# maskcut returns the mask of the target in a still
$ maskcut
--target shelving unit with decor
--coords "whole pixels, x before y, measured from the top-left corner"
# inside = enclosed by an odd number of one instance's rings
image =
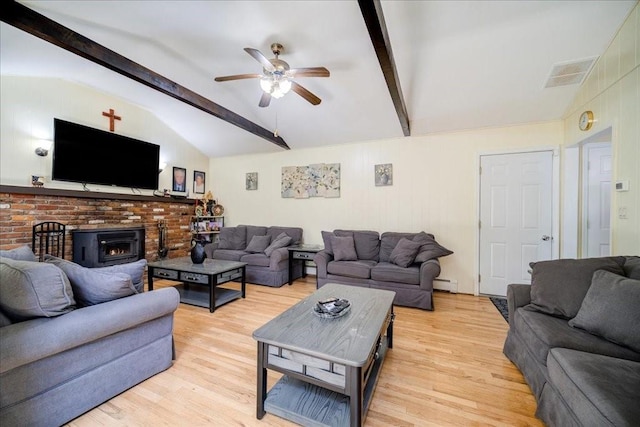
[[[212,243],[216,241],[221,228],[224,226],[224,216],[191,216],[190,225],[190,231],[193,239],[195,239],[203,243]]]

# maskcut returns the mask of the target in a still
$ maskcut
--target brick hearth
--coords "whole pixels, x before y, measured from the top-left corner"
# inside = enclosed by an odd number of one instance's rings
[[[80,192],[76,191],[39,189],[3,186],[0,190],[0,249],[10,249],[26,244],[31,245],[33,225],[43,221],[57,221],[66,225],[66,244],[65,259],[72,260],[72,229],[104,228],[145,227],[145,257],[148,261],[157,260],[159,235],[158,220],[164,220],[167,227],[167,246],[170,250],[167,257],[173,258],[188,255],[187,251],[190,244],[189,219],[193,212],[193,201],[168,199],[148,196]]]

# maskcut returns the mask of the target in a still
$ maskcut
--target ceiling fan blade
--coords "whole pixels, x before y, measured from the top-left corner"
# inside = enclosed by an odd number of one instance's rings
[[[214,80],[218,82],[222,82],[227,81],[245,79],[258,78],[262,78],[262,74],[241,74],[239,75],[235,75],[216,77]]]
[[[307,68],[297,68],[291,69],[287,72],[294,77],[330,77],[330,71],[324,67],[309,67]]]
[[[275,71],[275,67],[273,65],[259,50],[252,48],[244,48],[245,51],[249,54],[255,59],[262,64],[262,65],[267,71],[271,72]]]
[[[271,96],[269,93],[263,92],[262,96],[259,103],[259,107],[268,107],[270,103],[272,97]]]
[[[299,95],[312,104],[317,105],[321,103],[321,99],[296,82],[292,82],[292,90]]]

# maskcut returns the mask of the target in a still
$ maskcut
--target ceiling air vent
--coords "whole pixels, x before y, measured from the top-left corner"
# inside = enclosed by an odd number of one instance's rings
[[[591,58],[554,64],[544,87],[546,88],[570,85],[581,84],[591,69],[598,58],[599,57],[593,57]]]

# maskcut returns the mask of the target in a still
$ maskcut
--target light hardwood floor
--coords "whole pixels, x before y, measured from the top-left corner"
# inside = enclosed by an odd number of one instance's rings
[[[394,347],[388,352],[366,420],[365,426],[542,426],[541,422],[534,417],[535,401],[519,370],[501,353],[508,325],[488,298],[442,292],[435,292],[435,311],[395,307]],[[289,286],[273,288],[248,284],[246,299],[233,301],[210,314],[207,309],[181,304],[175,315],[174,333],[177,357],[172,367],[125,392],[71,422],[70,426],[255,426],[294,426],[289,422],[268,413],[262,420],[256,420],[256,343],[251,336],[253,331],[295,303],[315,290],[315,276],[309,276]],[[280,375],[269,371],[269,389]],[[154,281],[156,287],[168,286],[172,282]]]

